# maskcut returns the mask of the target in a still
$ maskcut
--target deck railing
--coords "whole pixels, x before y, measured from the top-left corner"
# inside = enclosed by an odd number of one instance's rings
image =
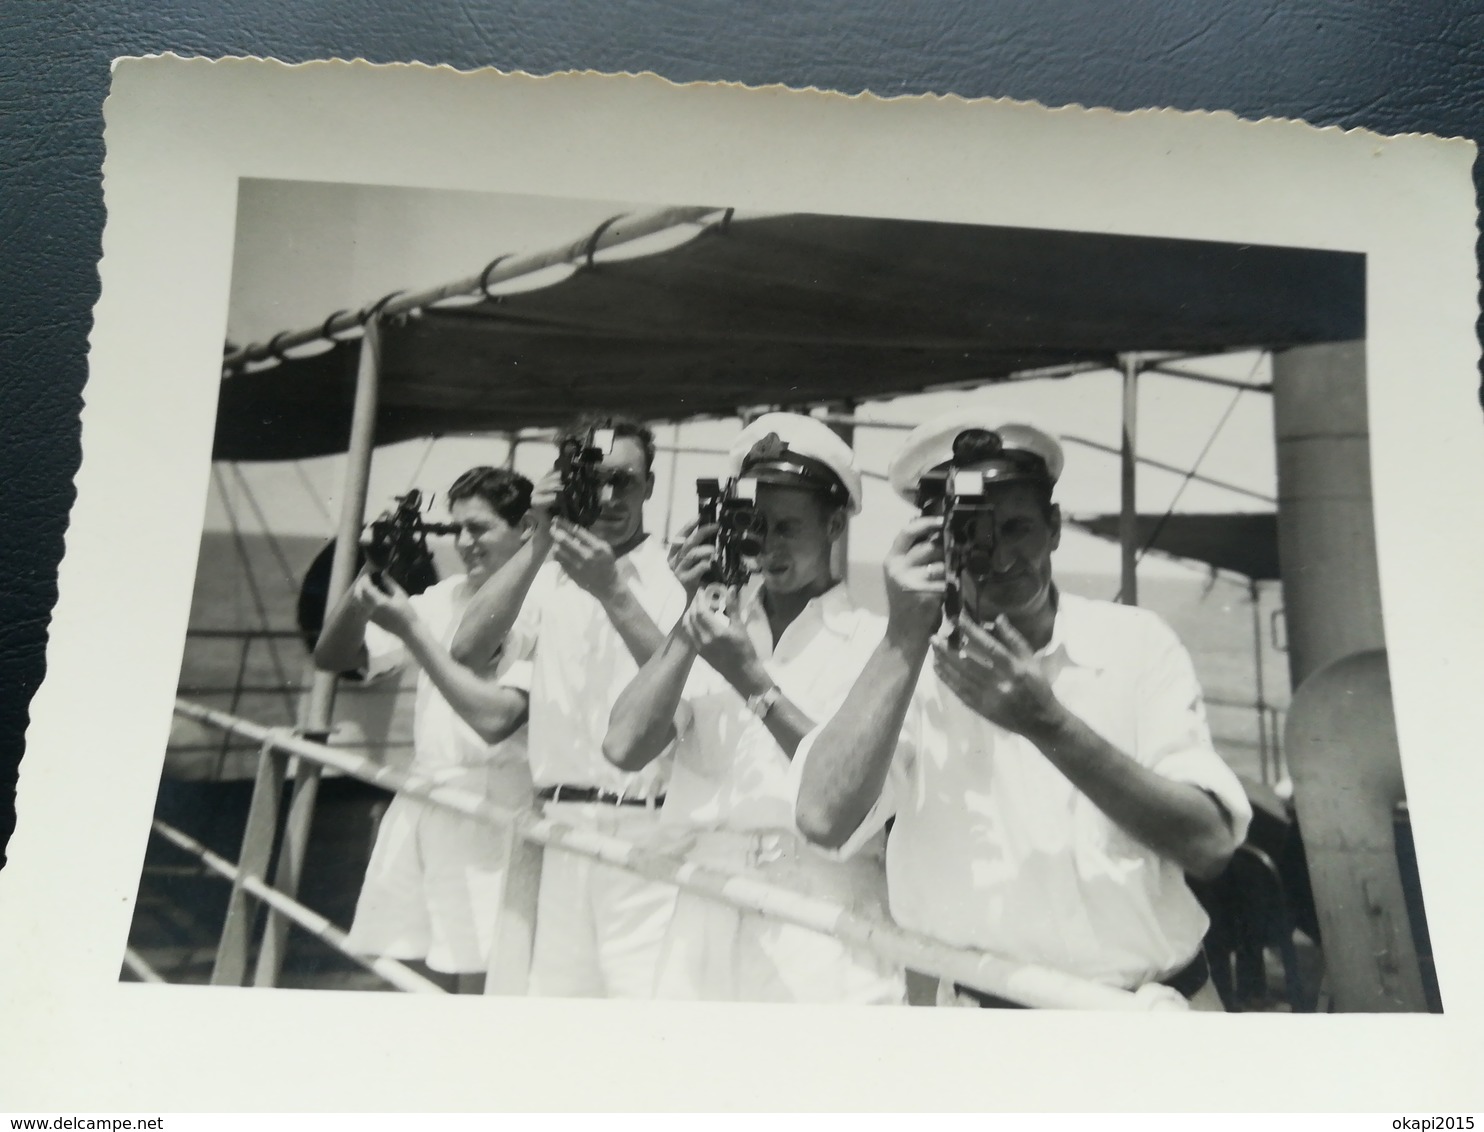
[[[176,701],[176,714],[260,743],[260,764],[238,862],[229,862],[174,828],[156,821],[155,831],[231,882],[232,887],[212,975],[213,984],[242,985],[251,949],[252,899],[267,905],[268,916],[285,918],[404,990],[425,991],[438,989],[398,961],[355,956],[345,945],[345,933],[264,879],[279,839],[308,839],[307,810],[290,803],[287,821],[280,831],[279,810],[290,759],[302,760],[466,815],[500,828],[511,840],[511,858],[486,985],[488,993],[524,994],[526,987],[542,852],[546,846],[592,858],[752,914],[818,931],[912,971],[949,980],[1032,1008],[1145,1010],[1157,1001],[1046,968],[1014,963],[989,953],[951,947],[904,930],[890,921],[770,883],[756,875],[674,857],[592,829],[559,821],[532,809],[504,808],[473,792],[442,786],[416,773],[382,765],[365,757],[184,700]],[[254,985],[274,985],[281,960],[265,962],[260,952]],[[157,977],[133,954],[129,966],[141,978]]]

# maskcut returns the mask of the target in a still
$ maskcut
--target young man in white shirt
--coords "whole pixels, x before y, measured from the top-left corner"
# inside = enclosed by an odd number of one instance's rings
[[[685,616],[620,697],[613,710],[603,753],[621,770],[638,771],[674,745],[675,760],[661,822],[667,848],[700,863],[753,872],[776,884],[863,910],[884,911],[884,876],[879,853],[865,852],[848,861],[834,860],[800,840],[794,829],[789,763],[800,739],[836,709],[881,635],[881,620],[853,606],[831,567],[831,549],[861,504],[861,482],[850,447],[821,422],[797,414],[771,413],[749,424],[730,448],[730,480],[756,499],[752,528],[758,573],[740,586],[700,585],[713,563],[717,526],[693,526],[677,557],[677,570],[693,596]],[[902,970],[814,931],[741,912],[694,894],[680,894],[659,964],[654,993],[661,998],[749,1001],[899,1003],[905,998]]]
[[[886,854],[890,906],[897,923],[956,946],[976,948],[1199,1009],[1221,1009],[1200,950],[1208,921],[1184,878],[1216,876],[1245,836],[1252,812],[1241,786],[1213,749],[1191,660],[1170,629],[1149,611],[1061,594],[1052,581],[1051,556],[1060,539],[1060,512],[1050,499],[1064,460],[1059,442],[1038,428],[975,411],[953,413],[916,429],[890,467],[891,484],[905,498],[919,502],[925,482],[978,501],[955,512],[955,576],[945,580],[943,517],[919,517],[904,529],[885,562],[889,611],[887,632],[838,713],[804,741],[796,758],[798,826],[812,841],[846,851],[895,814]],[[939,1002],[1007,1006],[997,999],[945,985]],[[956,583],[962,611],[943,634],[945,581]]]
[[[653,433],[633,421],[608,419],[581,421],[562,437],[584,448],[610,430],[611,446],[594,467],[602,488],[601,506],[589,529],[553,514],[564,509],[561,474],[553,470],[532,491],[532,538],[473,599],[452,647],[454,658],[478,671],[502,645],[530,663],[505,677],[510,690],[529,693],[529,761],[537,796],[552,816],[628,839],[644,839],[653,831],[664,796],[668,758],[635,773],[620,772],[603,758],[601,746],[612,704],[684,610],[685,596],[662,547],[644,531],[643,506],[653,489]],[[544,855],[529,987],[532,995],[575,997],[649,997],[659,948],[675,902],[674,888],[572,853],[549,849]]]
[[[472,594],[522,546],[522,522],[532,493],[529,481],[507,470],[479,466],[463,474],[447,491],[448,504],[465,570],[410,598],[389,576],[378,585],[364,570],[328,619],[315,648],[315,664],[328,671],[357,671],[370,681],[397,670],[411,657],[420,667],[414,713],[414,757],[411,769],[439,784],[483,794],[501,806],[529,807],[532,789],[525,751],[525,695],[496,687],[495,678],[520,672],[525,662],[510,656],[496,657],[481,676],[453,667],[446,651]],[[349,935],[350,947],[359,952],[414,961],[449,990],[482,991],[508,857],[508,839],[494,827],[409,796],[397,795],[381,821]]]

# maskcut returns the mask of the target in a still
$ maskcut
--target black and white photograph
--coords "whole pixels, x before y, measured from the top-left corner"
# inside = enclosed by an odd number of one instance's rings
[[[1354,253],[916,221],[250,180],[239,186],[232,296],[207,508],[172,732],[124,977],[213,984],[739,1001],[1278,1010],[1440,1010],[1391,709],[1371,522],[1365,428],[1365,256]],[[841,746],[827,774],[794,771],[802,747],[835,720]],[[526,843],[480,802],[545,823]],[[908,670],[883,716],[876,663]],[[1386,896],[1387,924],[1368,923],[1359,886]],[[811,831],[811,807],[847,807]]]
[[[195,167],[213,122],[204,108],[180,136],[186,155],[133,166],[114,186],[103,299],[136,290],[176,341],[100,315],[78,498],[139,503],[79,522],[67,561],[87,567],[109,540],[148,539],[158,557],[72,599],[65,566],[55,639],[71,622],[145,649],[134,673],[89,656],[52,665],[36,719],[107,670],[128,710],[65,725],[116,736],[104,929],[87,933],[89,969],[108,974],[124,1017],[181,1007],[183,1029],[208,1023],[383,1062],[391,1035],[420,1033],[419,1065],[453,1040],[447,1099],[493,1085],[474,1071],[487,1055],[577,1043],[636,1064],[645,1048],[747,1046],[741,1060],[784,1057],[757,1036],[797,1032],[813,1065],[849,1057],[822,1034],[911,1045],[912,1064],[971,1064],[981,1041],[1028,1065],[1059,1040],[1104,1048],[1232,1041],[1241,1056],[1316,1044],[1319,1063],[1368,1045],[1383,1015],[1467,1017],[1475,989],[1456,961],[1462,923],[1445,842],[1476,774],[1425,707],[1419,488],[1409,477],[1459,453],[1438,423],[1467,401],[1478,372],[1466,271],[1421,240],[1364,227],[1399,192],[1352,171],[1391,153],[1463,172],[1438,197],[1470,201],[1465,162],[1299,125],[670,87],[641,77],[571,82],[245,63],[132,70],[110,128],[133,121],[152,156],[166,133],[146,112],[193,83],[254,130],[254,100],[390,98],[401,157],[348,138]],[[199,207],[199,244],[148,263],[144,215]],[[1100,1080],[1130,1089],[1126,1049],[1109,1055]],[[478,159],[414,135],[413,123],[479,149]],[[426,1080],[378,1083],[388,1096],[423,1096]],[[1445,299],[1413,304],[1420,271]],[[769,111],[784,94],[799,114],[785,124]]]

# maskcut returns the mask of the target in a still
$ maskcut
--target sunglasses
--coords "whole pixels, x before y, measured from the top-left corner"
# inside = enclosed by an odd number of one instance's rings
[[[599,482],[610,488],[616,493],[621,493],[629,490],[640,482],[640,477],[630,470],[624,469],[609,470],[599,471]]]

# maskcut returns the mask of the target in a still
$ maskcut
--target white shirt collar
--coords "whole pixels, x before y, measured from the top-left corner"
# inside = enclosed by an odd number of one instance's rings
[[[855,627],[855,607],[849,597],[845,583],[841,580],[824,593],[811,599],[800,614],[800,618],[817,615],[825,629],[839,637],[849,639]],[[761,575],[753,575],[745,584],[739,595],[739,606],[745,619],[755,616],[766,618],[766,611],[762,602],[763,579]]]
[[[1085,615],[1088,600],[1057,589],[1057,608],[1050,641],[1037,655],[1050,655],[1059,651],[1072,663],[1082,667],[1100,670],[1103,666],[1102,646],[1105,642]]]
[[[628,552],[616,559],[615,565],[620,577],[627,582],[637,578],[642,581],[646,581],[654,567],[654,547],[660,542],[651,533],[647,533],[644,539]],[[575,583],[568,573],[558,565],[556,575],[558,584]],[[659,563],[667,572],[669,568],[667,557],[661,552],[659,556]],[[554,557],[548,560],[555,564]]]

